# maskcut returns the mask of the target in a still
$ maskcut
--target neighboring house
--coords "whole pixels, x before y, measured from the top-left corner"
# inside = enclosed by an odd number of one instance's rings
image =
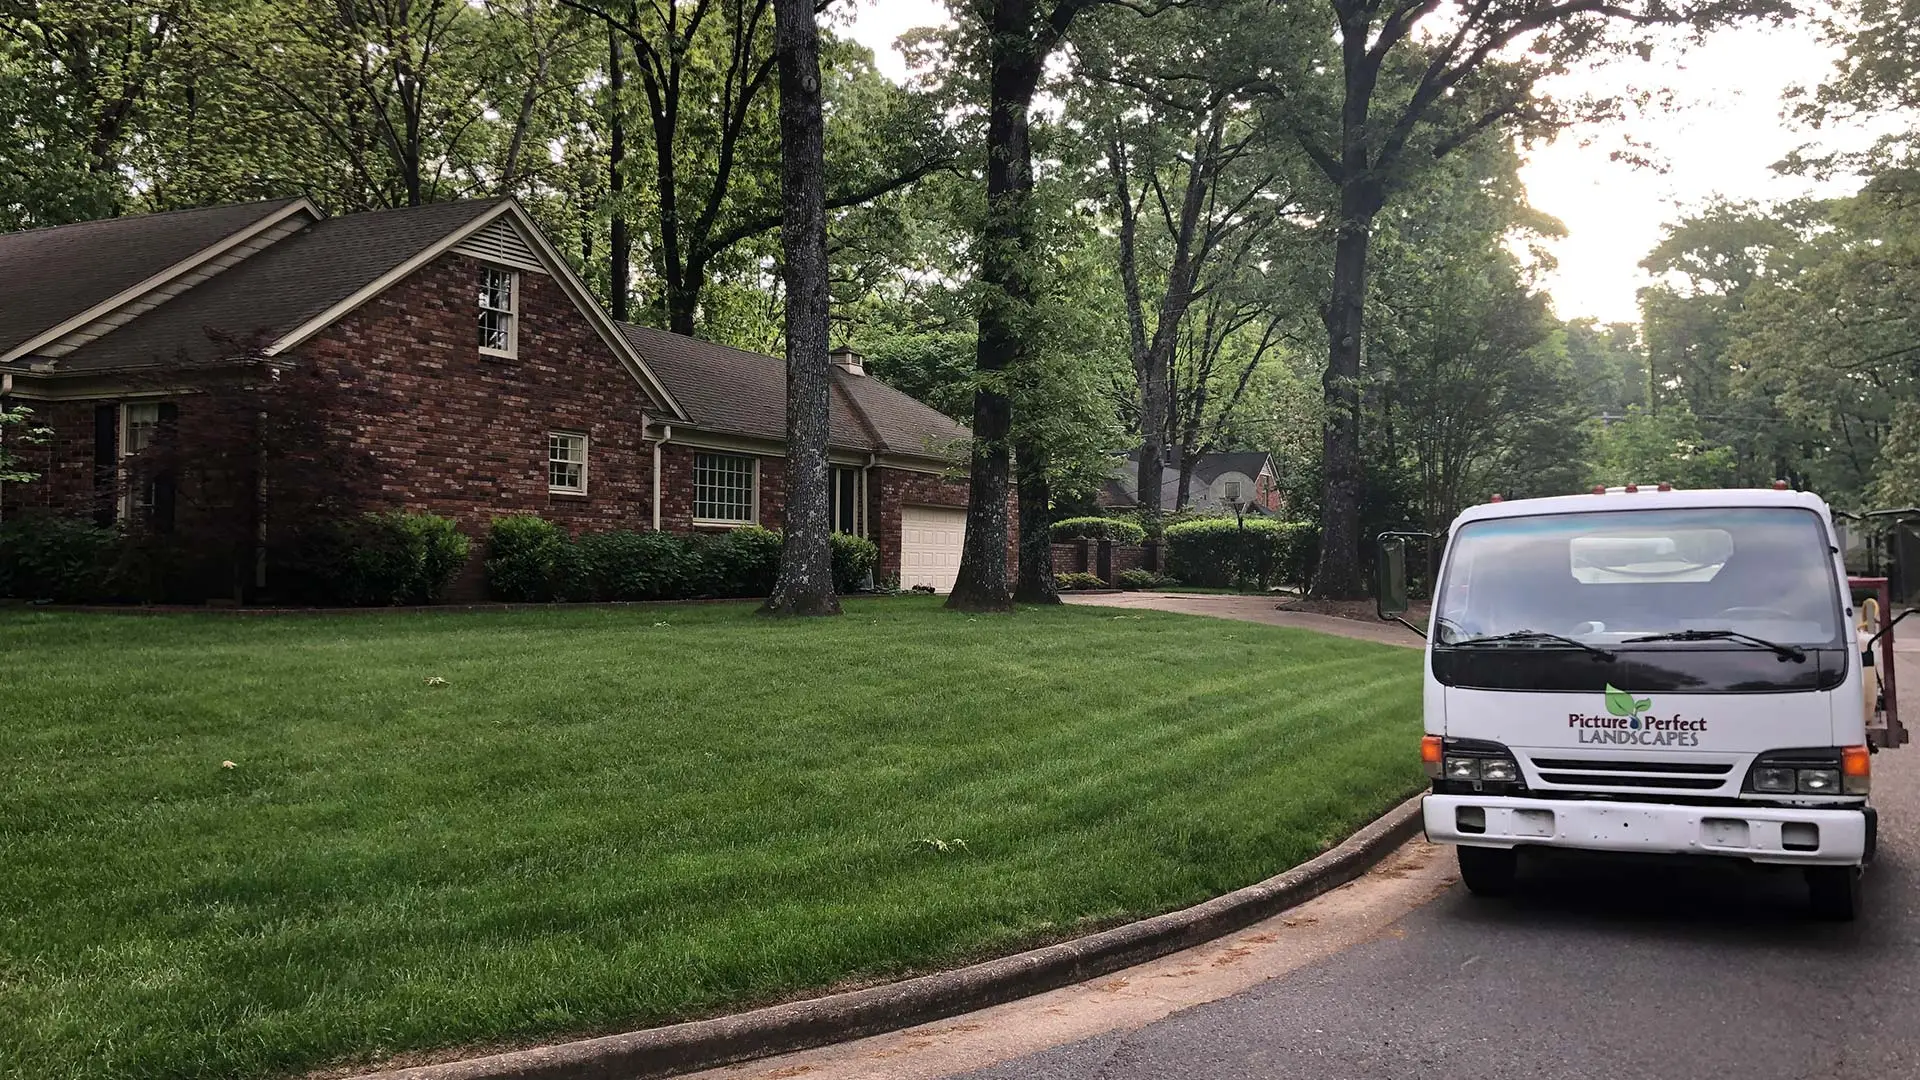
[[[1190,478],[1186,508],[1203,512],[1232,514],[1237,506],[1254,513],[1277,513],[1283,505],[1271,456],[1265,452],[1216,452],[1198,456],[1194,461]],[[1115,465],[1114,475],[1103,486],[1097,500],[1102,507],[1128,510],[1141,505],[1138,496],[1138,450],[1129,453]],[[1177,455],[1163,470],[1161,509],[1170,512],[1178,506],[1179,471]]]
[[[166,476],[136,484],[130,466],[156,442],[187,447],[254,438],[264,457],[288,423],[311,421],[323,448],[365,464],[346,494],[353,508],[426,511],[451,516],[475,542],[476,559],[456,588],[467,597],[481,590],[479,553],[492,517],[534,512],[575,529],[719,530],[750,523],[779,527],[784,499],[785,362],[611,320],[519,204],[506,198],[326,217],[304,198],[107,220],[0,236],[0,276],[11,294],[0,308],[0,397],[32,408],[52,439],[22,451],[41,479],[0,491],[7,513],[34,507],[128,522],[165,534],[245,520],[272,492],[217,490],[202,476],[191,500]],[[834,527],[873,538],[880,551],[879,575],[949,589],[957,569],[967,497],[963,426],[863,373],[858,355],[841,350],[832,373],[831,449]],[[317,386],[303,418],[257,416],[275,431],[248,430],[214,403],[296,374]],[[271,596],[274,572],[264,559],[271,522],[261,521],[243,591]]]

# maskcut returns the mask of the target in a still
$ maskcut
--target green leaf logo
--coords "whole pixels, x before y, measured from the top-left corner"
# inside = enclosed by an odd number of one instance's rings
[[[1621,717],[1630,717],[1636,715],[1639,709],[1650,706],[1650,700],[1636,701],[1633,695],[1610,684],[1605,685],[1605,696],[1607,709],[1610,714]]]
[[[1651,708],[1651,699],[1638,699],[1635,703],[1634,709],[1636,713],[1644,712]]]

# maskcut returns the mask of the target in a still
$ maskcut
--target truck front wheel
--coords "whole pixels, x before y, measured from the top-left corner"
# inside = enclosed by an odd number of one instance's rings
[[[1827,921],[1848,922],[1856,918],[1861,896],[1861,869],[1857,867],[1812,867],[1805,870],[1809,893],[1810,905],[1816,917]]]
[[[1478,896],[1503,896],[1512,892],[1517,870],[1517,849],[1458,846],[1456,850],[1461,877],[1469,891]]]

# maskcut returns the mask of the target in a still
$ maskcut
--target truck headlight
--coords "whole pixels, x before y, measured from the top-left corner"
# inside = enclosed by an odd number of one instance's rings
[[[1760,792],[1791,794],[1796,790],[1796,771],[1790,768],[1770,767],[1762,766],[1752,770],[1750,781],[1753,790]]]
[[[1475,780],[1481,778],[1481,759],[1469,757],[1448,757],[1445,762],[1445,778],[1456,780]]]
[[[1833,794],[1839,792],[1841,782],[1839,769],[1799,769],[1798,774],[1798,791],[1804,794]]]
[[[1481,760],[1481,778],[1487,781],[1510,782],[1520,779],[1515,762],[1508,759],[1490,758]]]

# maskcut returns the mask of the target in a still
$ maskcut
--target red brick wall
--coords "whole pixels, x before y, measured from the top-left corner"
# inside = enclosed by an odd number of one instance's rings
[[[90,514],[95,506],[94,471],[94,410],[99,401],[67,401],[51,402],[11,399],[12,403],[31,408],[33,426],[51,429],[51,433],[41,444],[25,444],[15,427],[9,431],[11,452],[19,457],[27,470],[40,474],[37,480],[23,484],[8,483],[0,491],[0,504],[10,514],[27,508],[73,514]]]
[[[724,453],[757,458],[759,462],[759,525],[777,530],[783,523],[785,480],[785,460],[779,457],[761,456],[726,450],[710,450],[670,441],[662,450],[662,485],[661,527],[665,531],[678,532],[699,531],[692,525],[694,492],[694,459],[696,454],[705,452]],[[651,508],[649,504],[647,527],[651,527]]]
[[[1057,542],[1051,545],[1053,564],[1053,569],[1056,573],[1079,572],[1093,572],[1096,563],[1091,544],[1083,539],[1075,541]]]
[[[515,512],[536,513],[578,529],[644,528],[651,520],[651,447],[642,439],[641,415],[655,407],[555,280],[540,273],[520,273],[518,355],[511,359],[483,356],[478,349],[474,300],[482,263],[450,252],[291,351],[293,362],[312,365],[332,381],[336,392],[328,422],[349,442],[372,459],[380,476],[363,495],[369,508],[400,508],[452,516],[473,539],[483,539],[492,517]],[[588,435],[587,494],[571,495],[548,492],[547,435],[554,430]]]

